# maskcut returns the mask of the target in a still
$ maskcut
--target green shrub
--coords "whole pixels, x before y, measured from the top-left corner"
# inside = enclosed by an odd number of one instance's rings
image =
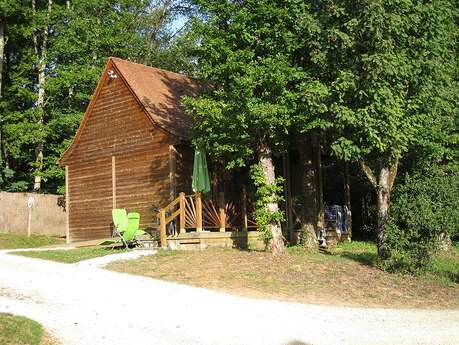
[[[403,185],[399,186],[398,191],[391,206],[390,217],[385,232],[386,236],[383,245],[389,254],[388,258],[380,262],[382,268],[389,271],[405,271],[414,273],[427,269],[438,249],[441,236],[449,238],[457,236],[459,227],[459,176],[457,172],[443,167],[431,167],[411,177],[407,176]]]

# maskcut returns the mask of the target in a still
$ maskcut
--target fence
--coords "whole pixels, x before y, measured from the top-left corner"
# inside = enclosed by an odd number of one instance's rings
[[[58,205],[59,195],[24,193],[18,193],[0,192],[0,232],[27,234],[29,230],[31,234],[35,234],[56,236],[65,237],[66,213],[63,207]]]

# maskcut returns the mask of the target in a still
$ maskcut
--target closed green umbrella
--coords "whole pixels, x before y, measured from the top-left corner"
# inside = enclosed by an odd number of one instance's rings
[[[210,183],[205,151],[204,149],[197,147],[195,150],[193,170],[192,183],[192,188],[194,192],[199,192],[206,193],[210,191]]]

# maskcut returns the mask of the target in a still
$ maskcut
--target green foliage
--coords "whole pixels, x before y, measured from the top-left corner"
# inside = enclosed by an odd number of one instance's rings
[[[314,62],[321,81],[328,86],[329,118],[336,132],[336,138],[332,147],[337,155],[345,159],[365,160],[371,163],[381,162],[387,166],[396,158],[408,151],[411,145],[421,141],[427,144],[426,138],[439,137],[442,120],[451,115],[454,105],[454,91],[458,89],[453,77],[456,66],[455,43],[457,32],[453,2],[449,1],[428,2],[404,0],[366,1],[337,1],[316,2],[310,9],[315,12],[321,23],[321,53]]]
[[[417,272],[427,269],[433,258],[438,251],[440,237],[444,235],[449,238],[459,234],[459,176],[458,171],[450,170],[446,167],[438,167],[434,166],[428,170],[406,178],[404,184],[400,186],[390,213],[390,218],[387,228],[384,246],[389,254],[388,258],[381,263],[383,268],[390,271],[399,271]]]
[[[318,47],[309,51],[307,68],[315,72],[317,79],[326,91],[323,98],[328,110],[318,114],[328,126],[328,135],[332,150],[338,157],[347,161],[353,160],[366,164],[365,173],[374,188],[385,195],[391,196],[392,181],[397,169],[393,169],[391,179],[386,179],[383,171],[397,167],[400,162],[406,166],[416,158],[430,162],[434,160],[449,161],[457,158],[457,96],[459,88],[457,82],[457,5],[451,0],[426,1],[408,0],[387,0],[367,1],[331,0],[311,3],[310,12],[318,22],[317,38],[313,41]],[[379,246],[384,238],[386,208],[381,205],[378,214],[377,238]],[[384,251],[377,251],[382,256]],[[418,253],[419,258],[425,253]]]
[[[293,114],[297,111],[298,100],[303,97],[304,89],[301,84],[305,76],[304,72],[293,64],[293,54],[300,46],[301,28],[302,22],[298,19],[305,6],[303,1],[247,1],[243,2],[194,0],[204,19],[195,21],[194,30],[200,38],[200,44],[196,52],[198,67],[197,76],[211,86],[207,91],[196,98],[189,98],[185,100],[186,107],[195,120],[195,141],[206,146],[210,154],[226,161],[229,168],[243,166],[252,160],[260,138],[264,136],[269,139],[269,145],[275,153],[284,150]]]
[[[187,52],[195,45],[194,36],[184,29],[180,34],[173,31],[172,22],[179,12],[175,10],[175,2],[159,0],[105,0],[53,1],[50,16],[46,15],[48,1],[36,0],[36,15],[32,16],[31,1],[9,1],[0,3],[0,13],[6,13],[6,39],[3,80],[3,96],[0,100],[0,189],[15,191],[30,190],[36,168],[37,143],[44,142],[44,165],[41,174],[43,182],[41,192],[63,192],[64,171],[58,166],[58,159],[69,144],[79,125],[86,107],[108,57],[114,56],[175,71],[192,71],[194,66]],[[42,115],[37,108],[37,56],[34,50],[33,32],[37,32],[40,43],[46,25],[49,29],[46,60],[45,104]],[[43,123],[39,124],[39,116],[43,116]]]
[[[271,203],[277,203],[283,200],[282,193],[284,180],[280,177],[276,178],[275,182],[271,184],[267,183],[262,167],[256,164],[251,166],[251,178],[256,188],[255,199],[255,210],[253,214],[255,220],[261,233],[261,237],[266,244],[272,239],[272,234],[269,228],[269,225],[275,223],[280,224],[284,219],[284,213],[280,210],[275,212],[269,211],[268,206]]]

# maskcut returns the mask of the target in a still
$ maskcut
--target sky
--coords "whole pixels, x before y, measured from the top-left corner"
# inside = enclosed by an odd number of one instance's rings
[[[188,18],[182,15],[179,15],[172,23],[172,30],[174,33],[181,29],[185,24],[187,22]]]

